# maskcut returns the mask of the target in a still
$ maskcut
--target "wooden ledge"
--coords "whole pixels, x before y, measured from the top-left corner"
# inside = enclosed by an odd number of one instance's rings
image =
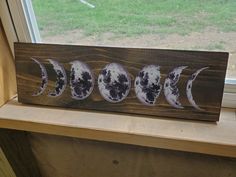
[[[234,109],[222,109],[220,120],[218,123],[203,122],[197,121],[189,121],[172,119],[143,117],[123,115],[119,115],[102,113],[60,109],[56,108],[25,105],[17,102],[17,99],[13,99],[0,108],[0,128],[5,128],[50,134],[67,136],[122,143],[161,148],[185,151],[232,157],[236,157],[236,116]]]

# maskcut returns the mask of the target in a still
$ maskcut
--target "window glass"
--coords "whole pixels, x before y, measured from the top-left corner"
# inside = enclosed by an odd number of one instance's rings
[[[206,1],[200,0],[52,0],[32,0],[42,40],[42,42],[49,43],[59,43],[93,45],[116,46],[139,47],[164,48],[177,49],[199,50],[222,51],[226,51],[230,52],[230,58],[227,75],[228,78],[236,78],[236,0],[210,0]]]

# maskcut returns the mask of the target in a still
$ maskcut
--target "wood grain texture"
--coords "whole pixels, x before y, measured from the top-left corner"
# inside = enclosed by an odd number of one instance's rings
[[[219,157],[200,154],[175,151],[121,144],[104,142],[85,140],[74,138],[65,137],[32,133],[29,137],[32,149],[39,163],[39,167],[44,177],[115,177],[184,177],[234,177],[236,173],[236,159]]]
[[[10,130],[4,129],[0,129],[0,146],[9,162],[17,177],[41,177],[41,175],[35,158],[32,152],[29,141],[27,135],[27,133],[23,131]]]
[[[137,145],[159,148],[169,149],[192,152],[232,157],[236,157],[236,118],[234,109],[222,109],[220,121],[218,123],[210,122],[182,120],[164,119],[166,118],[153,119],[146,116],[137,116],[119,115],[84,111],[68,110],[50,107],[45,107],[33,105],[27,105],[17,102],[17,100],[12,100],[0,109],[0,127],[3,128],[14,129],[49,134],[88,139]]]
[[[3,177],[16,177],[16,176],[13,170],[4,154],[1,148],[0,149],[0,176]]]
[[[88,109],[115,112],[170,117],[216,121],[219,119],[220,110],[224,86],[224,82],[227,64],[228,53],[216,52],[205,52],[183,51],[168,50],[148,49],[122,48],[97,47],[81,46],[58,45],[40,44],[15,43],[16,68],[19,102],[26,103],[55,106],[71,108]],[[178,85],[180,96],[180,101],[185,109],[178,109],[174,108],[168,104],[162,91],[155,106],[147,106],[140,103],[135,94],[134,88],[132,87],[126,99],[119,103],[112,103],[105,101],[99,92],[97,85],[97,78],[103,67],[107,64],[113,62],[121,64],[129,73],[132,85],[133,86],[135,78],[143,67],[150,64],[159,65],[161,68],[161,84],[163,85],[168,73],[176,67],[183,66],[189,66],[182,73]],[[64,67],[69,78],[71,65],[68,63],[73,60],[79,60],[87,64],[93,71],[96,79],[94,89],[92,93],[87,99],[79,101],[71,98],[71,93],[69,85],[61,96],[54,98],[47,96],[48,90],[54,90],[56,78],[55,73],[47,59],[53,59],[61,63]],[[193,108],[189,103],[186,96],[186,86],[188,78],[197,70],[204,67],[210,68],[202,72],[197,78],[193,85],[193,96],[199,106],[206,111],[199,111]],[[41,83],[41,74],[39,66],[35,62],[31,60],[32,56],[44,64],[48,73],[49,78],[49,83],[45,93],[37,97],[31,96],[39,87]]]
[[[0,106],[2,105],[10,99],[15,95],[16,95],[16,80],[15,65],[13,57],[9,46],[0,20]]]

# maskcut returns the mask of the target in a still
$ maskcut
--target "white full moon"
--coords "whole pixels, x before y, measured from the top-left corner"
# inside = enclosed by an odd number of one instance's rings
[[[120,102],[126,98],[129,93],[131,86],[131,80],[128,73],[123,67],[123,66],[117,63],[109,63],[111,64],[107,64],[101,71],[98,77],[98,86],[100,93],[103,97],[103,98],[109,102],[114,103]]]

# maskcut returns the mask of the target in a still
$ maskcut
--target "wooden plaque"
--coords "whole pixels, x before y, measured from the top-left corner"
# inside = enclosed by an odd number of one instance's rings
[[[227,67],[228,53],[220,52],[187,51],[133,48],[123,48],[65,45],[40,44],[22,43],[15,43],[15,50],[18,96],[19,102],[32,104],[56,106],[67,108],[73,108],[137,114],[201,120],[218,121],[219,117],[223,93],[225,76]]]

